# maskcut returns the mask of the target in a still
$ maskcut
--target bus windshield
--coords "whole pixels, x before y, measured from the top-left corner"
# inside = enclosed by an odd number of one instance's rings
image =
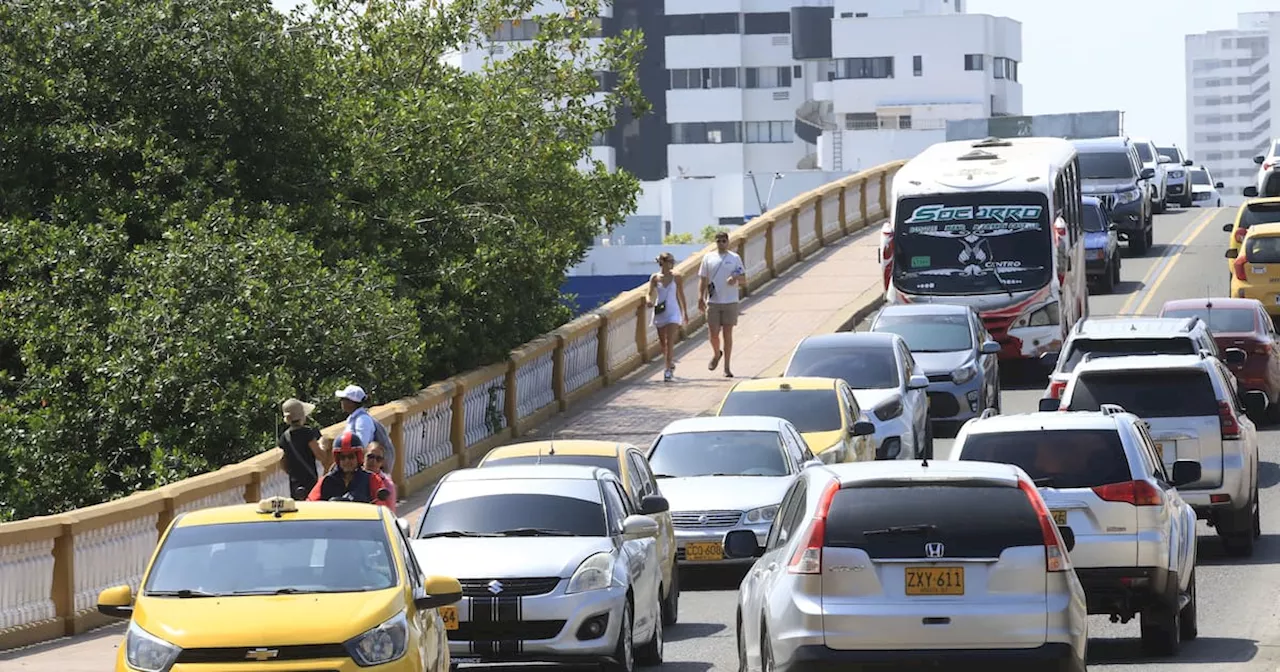
[[[905,198],[897,202],[894,239],[893,284],[907,294],[936,295],[973,295],[1035,290],[1048,284],[1053,274],[1053,248],[1046,195],[1036,192],[979,192],[963,194],[942,194]]]

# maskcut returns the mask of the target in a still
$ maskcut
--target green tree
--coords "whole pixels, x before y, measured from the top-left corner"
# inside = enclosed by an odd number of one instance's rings
[[[727,227],[721,227],[709,225],[704,227],[700,235],[700,242],[705,243],[713,243],[717,234],[730,231]]]

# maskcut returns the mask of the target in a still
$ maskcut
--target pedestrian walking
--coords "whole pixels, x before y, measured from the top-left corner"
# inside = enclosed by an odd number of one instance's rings
[[[675,263],[675,257],[670,252],[663,252],[654,259],[659,267],[659,272],[650,276],[647,306],[652,309],[651,322],[657,333],[665,361],[664,381],[669,382],[673,379],[675,364],[673,350],[679,327],[687,323],[687,309],[684,296],[673,270]]]
[[[320,443],[321,434],[319,430],[306,424],[316,406],[291,397],[280,405],[287,428],[279,437],[277,445],[283,451],[283,465],[289,478],[289,492],[294,499],[301,500],[314,488],[322,472],[328,468],[328,461]],[[317,462],[321,464],[320,470],[317,469]]]
[[[707,369],[715,371],[723,356],[725,377],[732,378],[731,357],[733,342],[733,329],[738,324],[740,292],[746,283],[745,267],[739,255],[729,250],[729,234],[722,231],[717,233],[715,239],[716,249],[704,255],[699,271],[699,310],[706,314],[710,342],[713,349],[713,356]]]

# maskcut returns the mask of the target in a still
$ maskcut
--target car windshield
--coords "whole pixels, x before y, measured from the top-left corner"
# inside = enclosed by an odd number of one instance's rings
[[[1140,159],[1145,163],[1153,162],[1156,160],[1149,145],[1145,143],[1136,143],[1135,146],[1138,152]]]
[[[790,422],[801,432],[818,432],[835,431],[842,428],[843,422],[837,391],[833,388],[814,390],[776,389],[768,390],[734,391],[727,395],[718,416],[769,416],[782,418]]]
[[[1246,205],[1240,214],[1238,227],[1246,229],[1257,224],[1280,223],[1280,203],[1272,202],[1270,203],[1254,203]]]
[[[417,538],[448,536],[551,536],[608,537],[598,481],[592,479],[532,478],[515,478],[480,481],[448,480],[439,486],[424,511]]]
[[[1088,373],[1077,378],[1068,407],[1068,411],[1098,411],[1101,404],[1117,404],[1129,412],[1144,418],[1193,417],[1218,416],[1218,402],[1211,382],[1205,371],[1194,370],[1135,370]]]
[[[1211,332],[1215,334],[1236,333],[1249,333],[1255,331],[1255,311],[1251,309],[1225,308],[1212,308],[1200,307],[1166,310],[1161,313],[1160,317],[1179,318],[1198,317],[1207,323]]]
[[[651,468],[657,478],[710,476],[784,476],[791,473],[784,455],[779,434],[769,431],[733,430],[664,434],[658,438],[648,457]]]
[[[1175,162],[1181,163],[1180,154],[1177,148],[1169,147],[1158,147],[1157,149],[1158,153],[1166,157]]]
[[[788,376],[802,376],[825,377],[843,379],[852,389],[880,389],[897,388],[900,383],[897,361],[891,345],[876,346],[868,345],[841,347],[806,347],[802,344],[795,352],[783,375]]]
[[[1202,170],[1194,170],[1190,172],[1192,184],[1197,185],[1209,185],[1211,184],[1209,176],[1207,172]]]
[[[875,323],[874,331],[894,333],[903,337],[912,353],[930,353],[964,351],[972,350],[975,346],[968,316],[949,314],[940,315],[895,315],[881,316]]]
[[[1083,220],[1082,225],[1084,230],[1088,232],[1104,232],[1108,230],[1107,224],[1104,220],[1104,216],[1100,207],[1086,205],[1082,207]]]
[[[1128,461],[1119,434],[1115,429],[1071,429],[1073,430],[990,432],[974,433],[965,438],[960,459],[1011,464],[1021,468],[1042,487],[1065,488],[1088,488],[1132,480]]]
[[[1129,155],[1124,151],[1115,151],[1105,152],[1100,151],[1096,152],[1084,152],[1079,154],[1081,176],[1088,180],[1111,180],[1130,179],[1135,177]]]
[[[1247,262],[1263,264],[1280,263],[1280,237],[1272,236],[1251,236],[1246,239],[1245,246],[1245,256]]]
[[[541,455],[504,456],[486,459],[483,466],[504,466],[541,464],[576,465],[596,467],[608,470],[616,475],[619,470],[618,458],[610,456],[568,454],[544,451]]]
[[[1069,341],[1068,350],[1063,360],[1062,373],[1071,373],[1088,354],[1093,358],[1149,354],[1196,354],[1197,350],[1193,341],[1188,337],[1153,338],[1095,339],[1080,338]]]
[[[143,591],[148,596],[194,597],[232,595],[306,593],[342,593],[376,591],[394,587],[399,583],[384,524],[381,520],[269,520],[262,522],[233,523],[176,527],[168,534],[157,554]]]

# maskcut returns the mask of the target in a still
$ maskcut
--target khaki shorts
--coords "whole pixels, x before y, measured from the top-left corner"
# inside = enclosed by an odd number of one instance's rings
[[[732,303],[709,303],[707,307],[707,323],[709,327],[730,326],[734,326],[738,323],[739,311],[739,303],[736,302]]]

